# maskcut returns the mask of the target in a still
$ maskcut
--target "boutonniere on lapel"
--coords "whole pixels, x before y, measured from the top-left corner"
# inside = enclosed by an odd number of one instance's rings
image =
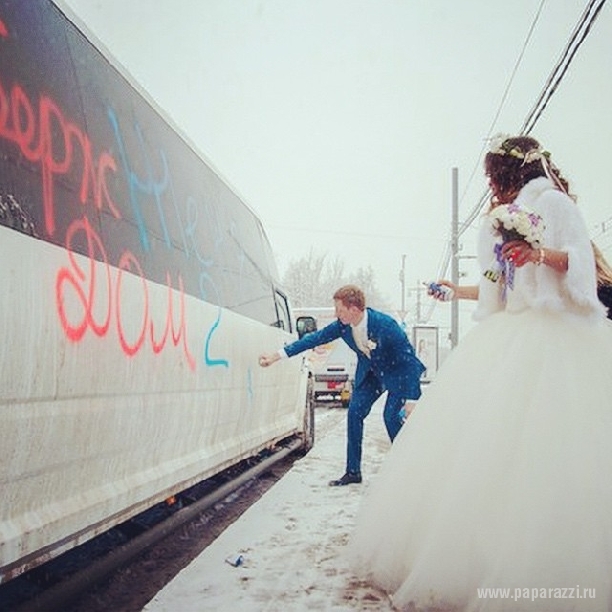
[[[377,343],[373,340],[368,338],[367,343],[367,347],[370,352],[375,350],[377,347]]]

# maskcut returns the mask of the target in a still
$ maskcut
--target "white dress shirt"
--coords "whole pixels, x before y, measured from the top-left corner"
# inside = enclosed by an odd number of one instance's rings
[[[353,336],[358,347],[369,359],[370,356],[370,350],[368,346],[367,324],[368,318],[367,314],[367,310],[364,310],[362,319],[359,323],[355,325],[351,325],[352,329]]]

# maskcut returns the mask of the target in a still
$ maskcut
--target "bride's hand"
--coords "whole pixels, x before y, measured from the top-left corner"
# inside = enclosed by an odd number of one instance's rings
[[[453,283],[449,281],[444,279],[436,280],[435,284],[440,286],[440,289],[432,288],[432,284],[429,285],[428,290],[428,294],[435,299],[442,302],[447,301],[453,299],[457,292],[457,286]]]
[[[539,255],[538,251],[526,242],[522,240],[514,240],[506,242],[502,245],[501,254],[504,259],[511,262],[517,267],[521,267],[530,262],[535,262]]]

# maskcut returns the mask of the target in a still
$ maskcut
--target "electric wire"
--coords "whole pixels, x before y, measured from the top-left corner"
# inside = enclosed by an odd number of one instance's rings
[[[590,32],[593,24],[607,0],[589,0],[587,5],[551,73],[548,78],[539,96],[524,122],[520,134],[529,134],[535,126],[564,77],[579,48]],[[479,159],[471,175],[473,177],[482,156],[486,143],[499,116],[502,106],[506,100],[510,85],[515,75],[535,26],[540,16],[545,0],[542,0],[535,16],[520,54],[516,63],[494,119],[480,154]],[[491,190],[487,189],[457,229],[457,238],[462,235],[472,224],[490,198]],[[452,240],[448,239],[438,270],[438,278],[445,277],[452,257]],[[436,305],[433,300],[425,317],[425,321],[429,320]]]
[[[523,134],[529,134],[539,119],[566,73],[577,51],[584,41],[601,10],[607,0],[590,0],[582,16],[562,54],[547,81],[543,90],[524,123],[520,133]]]
[[[518,57],[515,63],[499,104],[486,136],[483,140],[482,146],[480,152],[467,181],[460,203],[463,201],[476,174],[480,167],[481,162],[502,110],[507,100],[512,85],[519,68],[522,62],[528,45],[531,39],[542,12],[546,0],[541,0],[526,37]],[[480,209],[478,205],[475,209],[474,217]]]
[[[529,134],[542,114],[566,73],[578,49],[583,43],[600,11],[607,0],[589,0],[589,1],[560,57],[547,80],[540,95],[525,120],[519,134]],[[475,219],[489,198],[490,190],[481,196],[476,205],[461,224],[457,234],[462,235]],[[539,9],[533,23],[539,18],[540,10]],[[528,37],[532,36],[530,31]],[[491,129],[488,135],[490,137]]]
[[[468,189],[479,167],[489,140],[508,97],[510,89],[523,59],[526,50],[538,22],[544,5],[547,0],[541,0],[535,15],[532,21],[526,37],[507,83],[493,120],[489,128],[487,135],[483,140],[483,144],[477,160],[468,179],[461,201],[464,199]],[[461,236],[474,221],[486,203],[490,198],[490,190],[487,190],[481,197],[469,213],[465,220],[461,222],[458,232],[458,236]],[[452,255],[451,241],[449,240],[446,245],[438,270],[438,278],[443,277],[448,269]],[[430,317],[435,307],[435,303],[431,303],[428,314]]]

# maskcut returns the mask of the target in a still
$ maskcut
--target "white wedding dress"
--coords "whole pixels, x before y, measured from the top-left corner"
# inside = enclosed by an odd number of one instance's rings
[[[399,610],[519,611],[556,612],[572,610],[606,612],[612,609],[612,329],[594,294],[594,266],[586,229],[575,204],[557,192],[551,194],[547,179],[535,179],[518,196],[546,219],[546,245],[569,252],[569,272],[561,277],[546,266],[527,265],[516,270],[514,290],[507,289],[505,302],[499,285],[483,278],[476,317],[483,320],[455,348],[417,405],[366,492],[347,553],[356,574],[387,590]],[[480,238],[480,259],[485,268],[495,239],[486,227]]]

